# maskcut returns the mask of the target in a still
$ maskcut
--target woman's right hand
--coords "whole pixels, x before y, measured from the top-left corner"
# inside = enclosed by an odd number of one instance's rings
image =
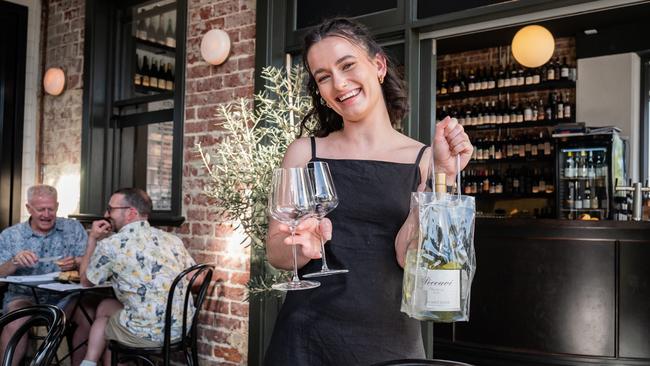
[[[283,224],[278,224],[278,230],[288,236],[283,239],[283,244],[288,245],[297,244],[298,253],[307,258],[312,259],[316,259],[321,258],[321,239],[327,241],[331,239],[332,233],[332,225],[330,220],[326,218],[321,219],[319,226],[319,221],[315,218],[308,218],[300,223],[296,228],[293,240],[292,242],[291,231],[287,225]]]

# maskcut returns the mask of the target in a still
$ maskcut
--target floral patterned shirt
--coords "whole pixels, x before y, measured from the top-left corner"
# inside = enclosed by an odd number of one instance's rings
[[[19,252],[23,250],[29,250],[33,252],[40,258],[58,256],[62,257],[73,256],[84,256],[87,242],[87,233],[81,224],[76,220],[64,218],[56,218],[53,229],[44,235],[36,233],[32,230],[29,220],[7,228],[0,233],[0,264],[9,261]],[[37,263],[34,267],[24,268],[19,268],[13,275],[19,276],[45,274],[61,270],[53,261],[45,263]],[[10,285],[4,299],[4,306],[18,297],[27,297],[33,300],[33,294],[31,290],[25,287]],[[55,304],[62,296],[43,291],[39,293],[39,302]]]
[[[168,294],[172,283],[178,274],[195,263],[179,238],[169,233],[151,227],[147,221],[137,221],[124,226],[118,233],[98,242],[87,269],[87,278],[93,283],[98,285],[111,280],[116,297],[125,306],[119,316],[120,323],[135,335],[141,338],[162,343],[165,314]],[[187,283],[185,279],[177,285],[173,306],[172,339],[179,337],[181,333],[183,304]]]

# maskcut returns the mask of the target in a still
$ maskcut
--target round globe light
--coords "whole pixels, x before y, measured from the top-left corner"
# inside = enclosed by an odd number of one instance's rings
[[[200,48],[203,59],[207,62],[214,65],[219,65],[223,63],[229,55],[231,42],[228,35],[225,31],[217,29],[212,29],[205,34],[202,39]]]
[[[512,52],[515,60],[525,67],[533,68],[538,67],[546,63],[552,57],[555,46],[555,42],[552,34],[544,27],[537,25],[529,25],[519,30],[515,35],[512,41]]]
[[[64,71],[60,68],[52,67],[47,70],[44,76],[43,81],[44,91],[51,95],[56,96],[60,95],[63,91],[65,86],[65,76]]]

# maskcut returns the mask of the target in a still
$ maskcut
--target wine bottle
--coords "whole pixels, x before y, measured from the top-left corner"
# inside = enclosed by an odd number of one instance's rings
[[[165,45],[169,46],[170,47],[176,47],[176,43],[175,34],[174,30],[172,26],[172,21],[171,16],[168,20],[167,25],[165,32]]]
[[[446,69],[443,69],[442,74],[442,80],[440,86],[440,95],[446,95],[448,94],[447,73]]]
[[[149,77],[149,81],[150,87],[155,88],[159,87],[158,86],[158,70],[157,61],[152,59],[151,69],[150,70]]]
[[[150,69],[148,57],[145,55],[146,56],[143,56],[142,72],[141,70],[142,80],[141,85],[145,87],[149,87],[151,85],[150,80]]]
[[[476,78],[474,68],[471,68],[469,72],[468,80],[467,85],[467,90],[469,91],[473,91],[477,90],[476,85]]]
[[[523,68],[520,66],[517,71],[517,84],[515,85],[520,86],[525,85],[525,81],[524,72]]]
[[[502,65],[499,65],[497,77],[497,83],[496,87],[499,88],[503,88],[505,85],[505,73]]]
[[[155,39],[156,33],[156,27],[155,29],[153,18],[148,17],[150,18],[146,18],[145,22],[147,23],[147,30],[146,32],[147,36],[147,40],[151,42],[156,42],[156,37]]]
[[[454,77],[450,84],[451,85],[449,91],[449,92],[454,93],[459,93],[461,90],[459,80],[460,82],[460,72],[458,68],[456,68]]]
[[[555,70],[552,59],[548,64],[547,67],[546,81],[551,81],[555,80]]]
[[[487,89],[492,89],[496,88],[496,80],[493,66],[490,66],[490,71],[487,80]]]
[[[571,119],[572,117],[571,105],[567,96],[567,94],[564,94],[564,99],[563,103],[564,107],[564,118],[567,119]]]
[[[141,60],[140,56],[136,54],[136,70],[134,76],[134,85],[142,85],[142,71]]]
[[[165,89],[166,81],[166,75],[164,71],[164,65],[162,59],[161,59],[158,64],[157,74],[158,80],[157,88],[164,90]]]
[[[513,64],[511,68],[510,82],[510,86],[516,86],[517,84],[518,75],[517,70],[514,64]]]
[[[140,9],[138,13],[138,19],[136,23],[136,38],[144,40],[148,39],[147,38],[147,31],[145,21],[143,21],[142,17],[142,13],[144,9]]]
[[[566,57],[563,57],[563,59],[562,63],[560,67],[560,79],[563,80],[568,80],[569,78],[569,67],[567,63],[566,62]]]
[[[166,67],[166,78],[165,89],[170,91],[174,89],[174,75],[172,69],[172,64],[167,62]]]

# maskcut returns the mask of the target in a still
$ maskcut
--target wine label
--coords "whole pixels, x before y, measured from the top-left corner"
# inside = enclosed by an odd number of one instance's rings
[[[426,297],[425,308],[429,311],[460,311],[460,283],[461,275],[460,270],[428,270],[426,276],[423,280],[423,285],[426,290]]]

